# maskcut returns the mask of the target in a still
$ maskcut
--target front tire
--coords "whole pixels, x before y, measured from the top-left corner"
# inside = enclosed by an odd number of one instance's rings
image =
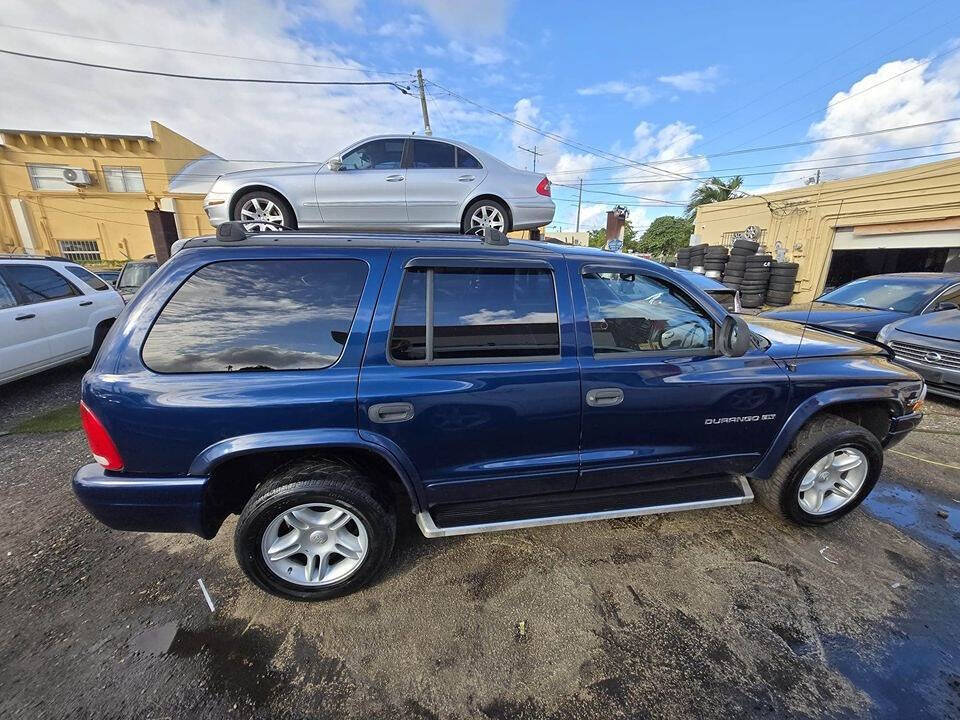
[[[239,197],[234,205],[231,219],[245,223],[244,227],[249,232],[272,231],[279,231],[282,226],[297,229],[297,221],[294,213],[288,202],[278,194],[264,190],[253,190]]]
[[[481,235],[486,227],[491,227],[504,233],[510,231],[509,215],[505,206],[500,202],[489,199],[481,199],[471,204],[464,214],[461,228],[462,234]]]
[[[883,450],[877,438],[862,426],[837,416],[824,415],[811,420],[801,429],[769,479],[752,483],[757,499],[768,509],[784,518],[801,525],[825,525],[849,513],[863,501],[877,482],[883,465]]]
[[[386,496],[358,470],[338,460],[318,459],[298,462],[280,469],[257,490],[242,512],[235,533],[235,552],[240,566],[249,579],[268,593],[293,600],[317,601],[346,595],[370,584],[383,569],[392,552],[396,529],[396,520]]]

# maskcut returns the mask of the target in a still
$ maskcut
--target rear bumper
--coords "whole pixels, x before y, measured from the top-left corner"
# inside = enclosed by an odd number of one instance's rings
[[[923,412],[918,412],[905,415],[891,417],[890,426],[887,435],[882,442],[883,447],[887,448],[891,447],[899,442],[911,431],[919,425],[923,417]]]
[[[192,533],[208,539],[215,535],[220,523],[207,512],[209,504],[205,502],[208,477],[156,478],[108,475],[99,464],[88,464],[78,469],[72,480],[73,490],[84,507],[99,521],[114,529],[132,531]]]
[[[550,224],[553,220],[555,212],[555,204],[550,198],[542,196],[525,198],[513,198],[508,201],[512,216],[512,229],[517,230],[530,229],[544,226]]]

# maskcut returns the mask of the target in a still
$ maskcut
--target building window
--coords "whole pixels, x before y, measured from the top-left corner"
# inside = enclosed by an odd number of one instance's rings
[[[63,172],[67,166],[57,165],[42,165],[28,164],[27,168],[33,190],[75,190],[76,188],[68,183],[63,178]]]
[[[141,169],[137,167],[104,166],[103,170],[106,182],[107,191],[112,192],[144,193],[145,189]]]
[[[98,262],[102,259],[99,247],[97,241],[93,240],[61,240],[59,243],[61,252],[64,257],[76,262]]]

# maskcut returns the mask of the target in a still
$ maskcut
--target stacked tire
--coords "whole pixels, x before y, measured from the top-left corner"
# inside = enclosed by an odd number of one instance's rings
[[[689,269],[694,270],[704,267],[706,252],[708,245],[706,244],[699,244],[690,247],[690,265]]]
[[[780,306],[787,305],[791,302],[798,269],[798,263],[780,262],[770,262],[770,273],[765,300],[768,305]]]
[[[745,258],[743,279],[740,285],[742,306],[746,308],[761,308],[765,301],[770,274],[770,265],[773,258],[769,255],[752,255]]]
[[[733,289],[740,289],[744,279],[747,258],[755,255],[758,248],[758,243],[746,239],[738,238],[734,242],[724,269],[723,280],[724,284]]]
[[[728,249],[719,245],[709,246],[705,249],[703,266],[705,274],[709,277],[719,280],[723,275],[728,259]]]
[[[688,246],[680,248],[677,252],[676,265],[677,268],[690,269],[691,251],[691,247]]]

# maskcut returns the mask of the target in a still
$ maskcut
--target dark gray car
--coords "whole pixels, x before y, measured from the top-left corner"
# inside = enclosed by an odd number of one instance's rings
[[[887,325],[877,334],[877,339],[893,349],[896,360],[916,371],[925,379],[930,392],[960,400],[960,310],[947,310],[908,318]]]

